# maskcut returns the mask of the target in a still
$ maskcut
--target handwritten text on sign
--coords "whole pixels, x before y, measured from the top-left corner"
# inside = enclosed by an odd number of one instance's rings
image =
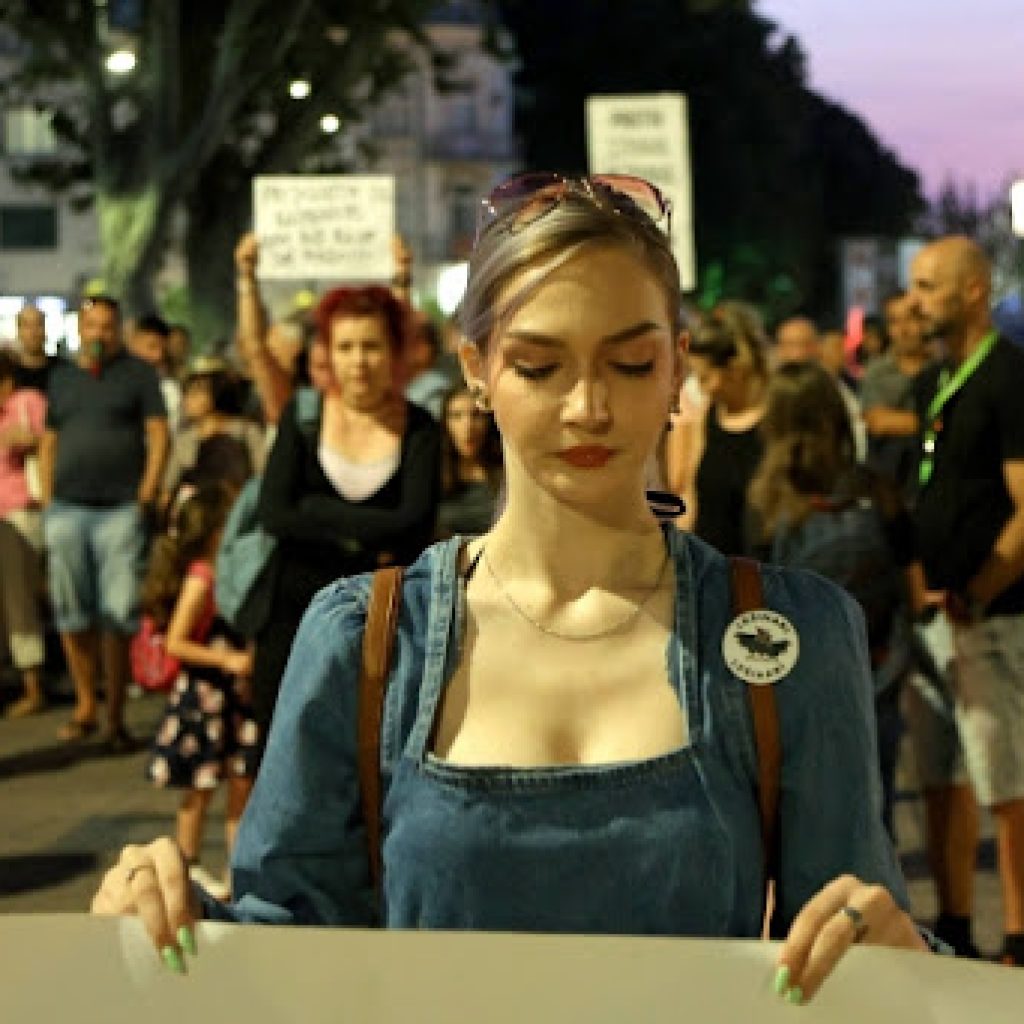
[[[394,180],[386,176],[273,176],[257,178],[254,184],[255,230],[260,242],[260,276],[267,279],[300,279],[334,281],[387,281],[393,274],[392,239],[394,231]]]
[[[680,94],[652,94],[645,95],[591,96],[586,101],[586,117],[589,167],[592,174],[628,174],[644,178],[658,187],[672,202],[672,248],[678,264],[683,290],[691,290],[697,285],[692,218],[692,195],[686,98]]]

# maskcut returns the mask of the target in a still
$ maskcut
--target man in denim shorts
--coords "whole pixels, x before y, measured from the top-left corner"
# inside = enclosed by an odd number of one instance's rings
[[[968,775],[979,803],[989,808],[995,818],[1005,917],[1004,962],[1024,966],[1024,401],[1024,353],[998,334],[990,318],[991,272],[987,258],[972,240],[950,236],[924,247],[912,267],[912,298],[927,335],[945,342],[947,361],[917,377],[918,409],[921,427],[920,489],[915,512],[918,548],[929,588],[944,592],[944,608],[953,624],[955,713]]]
[[[66,741],[79,741],[97,729],[96,691],[101,666],[105,677],[108,726],[106,741],[110,752],[127,752],[134,745],[123,724],[123,701],[129,673],[128,651],[130,638],[138,626],[139,593],[143,567],[146,510],[155,501],[168,448],[167,420],[157,376],[153,368],[123,350],[119,307],[112,298],[87,298],[79,312],[80,355],[77,363],[67,362],[54,369],[50,382],[46,430],[39,449],[50,592],[58,628],[76,692],[77,708],[59,736]]]

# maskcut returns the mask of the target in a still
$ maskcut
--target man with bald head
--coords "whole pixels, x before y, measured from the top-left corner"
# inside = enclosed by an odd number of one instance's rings
[[[943,344],[947,357],[943,365],[920,374],[916,390],[922,442],[918,470],[919,493],[915,513],[918,550],[929,590],[942,593],[943,607],[954,625],[956,664],[955,710],[968,775],[978,801],[990,809],[996,821],[1005,924],[1004,961],[1024,966],[1024,400],[1024,354],[995,331],[990,316],[991,270],[984,252],[970,238],[946,237],[925,247],[914,260],[910,296],[926,336]],[[969,903],[957,911],[969,914]]]
[[[17,356],[19,364],[16,375],[16,387],[21,388],[31,388],[45,395],[47,391],[51,367],[51,361],[45,351],[45,320],[42,312],[35,305],[27,304],[17,313],[16,322],[18,347]]]

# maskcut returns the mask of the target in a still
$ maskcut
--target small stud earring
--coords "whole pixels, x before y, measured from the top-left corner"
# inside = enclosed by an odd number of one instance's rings
[[[487,413],[491,412],[491,404],[485,388],[481,385],[475,383],[470,389],[476,408],[481,411]]]

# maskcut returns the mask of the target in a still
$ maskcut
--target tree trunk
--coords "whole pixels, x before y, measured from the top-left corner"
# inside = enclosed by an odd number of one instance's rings
[[[105,291],[121,302],[127,315],[136,316],[155,310],[155,303],[152,288],[152,277],[159,264],[159,259],[166,232],[159,187],[154,184],[135,192],[114,194],[100,190],[97,194],[97,209],[103,258],[103,275]]]
[[[195,352],[227,352],[233,344],[235,309],[233,252],[238,236],[247,229],[248,205],[244,212],[224,208],[217,216],[208,217],[195,201],[188,205],[188,219],[185,238],[185,253],[187,265],[189,308],[189,325],[192,331]]]

